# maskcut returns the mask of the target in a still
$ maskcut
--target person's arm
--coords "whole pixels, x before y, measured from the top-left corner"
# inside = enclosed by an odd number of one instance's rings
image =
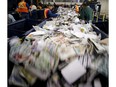
[[[84,12],[83,7],[80,12],[80,17],[79,18],[83,20],[84,20],[84,14],[85,16]]]
[[[16,21],[12,15],[10,14],[8,14],[9,19],[13,20],[11,21],[14,22]]]
[[[91,22],[93,19],[93,10],[91,8],[90,17]]]
[[[51,17],[57,17],[59,15],[57,14],[53,14],[49,9],[48,14],[48,16]]]
[[[86,20],[89,21],[91,20],[92,22],[93,16],[93,11],[89,6],[86,10],[85,15],[86,13]]]
[[[15,11],[18,12],[18,7],[17,5]]]
[[[29,9],[29,5],[30,4],[26,3],[27,8]]]

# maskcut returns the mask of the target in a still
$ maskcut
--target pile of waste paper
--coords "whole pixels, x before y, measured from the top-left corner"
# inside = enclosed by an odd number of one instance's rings
[[[93,87],[91,83],[94,81],[94,87],[103,87],[101,86],[95,86],[95,83],[99,83],[99,85],[101,85],[99,80],[95,80],[94,77],[99,74],[101,74],[106,77],[108,77],[108,60],[109,56],[108,45],[108,38],[101,40],[101,34],[97,35],[90,23],[84,23],[78,18],[78,14],[74,14],[76,13],[70,9],[60,7],[58,10],[60,17],[54,18],[52,20],[46,21],[44,25],[41,27],[37,26],[33,26],[34,30],[36,31],[32,32],[26,36],[23,40],[17,37],[11,39],[9,43],[10,45],[10,49],[9,58],[15,65],[13,69],[12,73],[9,79],[9,84],[17,85],[18,86],[23,87],[27,87],[31,86],[35,83],[37,79],[39,79],[43,81],[47,81],[46,86],[47,87]]]

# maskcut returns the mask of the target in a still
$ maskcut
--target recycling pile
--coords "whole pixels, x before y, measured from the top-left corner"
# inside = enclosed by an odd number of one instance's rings
[[[75,13],[75,12],[68,8],[64,8],[60,7],[57,12],[61,15],[57,18],[54,18],[50,21],[46,21],[46,22],[42,27],[36,26],[32,27],[36,30],[35,31],[26,36],[24,40],[19,39],[21,38],[16,37],[10,40],[10,49],[9,58],[15,65],[13,69],[12,73],[9,79],[9,84],[17,85],[21,87],[28,87],[32,85],[36,82],[37,79],[44,81],[46,81],[47,79],[46,87],[86,87],[84,86],[80,86],[86,81],[85,85],[88,85],[93,80],[94,76],[98,73],[102,74],[107,77],[108,77],[108,42],[105,40],[101,40],[101,34],[97,35],[93,30],[92,26],[88,23],[86,24],[82,22],[78,19],[78,14]],[[90,86],[87,87],[91,87],[91,84]]]

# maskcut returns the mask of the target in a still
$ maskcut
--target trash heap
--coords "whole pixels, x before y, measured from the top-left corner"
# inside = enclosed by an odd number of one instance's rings
[[[21,38],[16,37],[10,40],[10,49],[9,58],[15,65],[13,69],[12,73],[9,79],[9,84],[18,85],[16,86],[24,87],[28,87],[33,85],[37,80],[38,79],[43,81],[47,81],[46,86],[47,87],[92,87],[91,83],[96,75],[100,73],[106,77],[108,77],[108,59],[109,55],[108,48],[108,38],[101,40],[101,34],[97,35],[90,23],[86,23],[86,24],[80,21],[78,17],[78,14],[75,14],[75,12],[68,8],[64,8],[60,7],[57,12],[61,15],[57,18],[54,18],[50,21],[46,21],[46,23],[41,27],[37,26],[33,26],[34,30],[36,31],[32,32],[26,36],[24,40],[19,39]]]

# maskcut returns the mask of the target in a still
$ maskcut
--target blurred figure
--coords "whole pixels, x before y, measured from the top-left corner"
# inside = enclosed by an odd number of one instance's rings
[[[10,14],[8,14],[8,24],[9,24],[16,21],[12,15]]]
[[[37,9],[41,10],[43,7],[42,3],[39,3],[37,7]]]
[[[29,10],[29,6],[28,3],[25,2],[25,0],[20,0],[22,1],[18,3],[18,8],[17,6],[16,12],[18,12],[21,18],[29,18],[29,13],[28,15]]]
[[[79,13],[79,7],[77,3],[75,6],[75,9],[76,13]]]
[[[36,9],[38,8],[34,5],[32,5],[30,11],[38,10]]]
[[[31,5],[30,11],[30,15],[29,18],[32,19],[36,19],[34,20],[38,19],[37,8],[35,5]]]
[[[54,3],[54,7],[58,7],[55,2]]]
[[[46,9],[45,7],[44,14],[45,19],[46,18],[55,17],[60,16],[57,14],[53,14],[51,10],[53,9],[53,6],[52,5],[48,5]]]
[[[88,22],[92,22],[93,16],[93,11],[90,7],[88,2],[84,2],[81,7],[80,12],[80,19],[84,20]]]
[[[54,3],[52,11],[53,13],[57,13],[58,7],[59,6],[55,4],[57,3]]]

